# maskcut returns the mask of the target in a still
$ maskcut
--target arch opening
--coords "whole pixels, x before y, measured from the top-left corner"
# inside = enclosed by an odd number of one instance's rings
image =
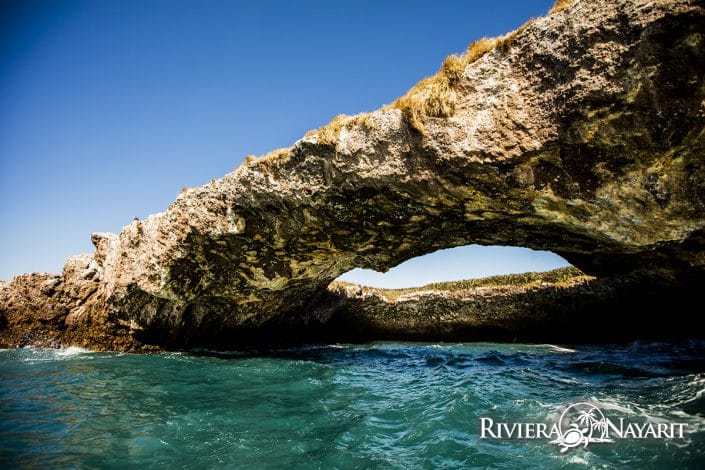
[[[336,280],[383,289],[392,289],[413,288],[441,282],[449,282],[531,272],[544,272],[572,266],[568,261],[553,252],[534,250],[529,248],[510,246],[487,246],[474,244],[440,250],[408,260],[383,273],[368,269],[356,268],[340,276]]]

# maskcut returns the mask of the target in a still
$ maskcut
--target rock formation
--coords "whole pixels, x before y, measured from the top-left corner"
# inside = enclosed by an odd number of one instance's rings
[[[384,271],[403,261],[442,248],[471,244],[516,245],[557,252],[585,272],[603,278],[639,279],[640,284],[694,285],[705,268],[705,5],[700,0],[576,0],[502,38],[475,42],[463,56],[450,56],[437,75],[425,80],[393,104],[368,114],[350,117],[341,116],[287,148],[248,162],[221,179],[182,193],[166,211],[129,224],[120,234],[94,233],[95,254],[70,258],[61,276],[26,274],[0,286],[0,344],[79,344],[97,348],[138,349],[145,347],[238,346],[244,332],[255,331],[266,324],[308,321],[330,303],[329,283],[355,266]]]

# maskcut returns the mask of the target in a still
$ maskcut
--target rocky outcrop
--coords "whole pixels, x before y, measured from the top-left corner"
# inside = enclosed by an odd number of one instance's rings
[[[104,287],[100,277],[100,268],[91,255],[76,255],[67,260],[61,275],[43,274],[36,273],[17,276],[9,283],[0,283],[0,347],[40,346],[44,347],[81,346],[95,349],[112,350],[151,351],[159,348],[138,342],[133,336],[130,322],[115,318],[106,308],[106,299]]]
[[[492,341],[569,343],[620,342],[638,339],[676,339],[697,337],[699,333],[689,328],[694,314],[691,306],[696,305],[702,280],[689,279],[684,281],[645,279],[629,276],[595,278],[578,273],[558,281],[547,279],[557,272],[542,273],[543,279],[525,284],[499,283],[464,289],[455,288],[420,290],[399,296],[389,296],[386,291],[355,286],[333,285],[330,290],[328,319],[318,327],[317,335],[333,341],[406,340],[445,341]],[[302,338],[307,339],[306,328],[300,328]]]
[[[16,278],[0,289],[1,338],[13,338],[33,325],[62,323],[61,343],[74,343],[85,337],[87,345],[131,350],[145,344],[174,347],[208,344],[236,347],[244,331],[253,331],[271,323],[303,318],[329,300],[326,285],[354,266],[384,271],[408,259],[443,248],[475,243],[524,246],[558,253],[589,274],[640,279],[640,283],[682,283],[705,269],[705,7],[698,0],[579,0],[504,37],[475,43],[465,55],[447,59],[438,75],[424,81],[392,105],[362,116],[336,118],[330,125],[308,134],[291,147],[248,162],[223,178],[181,194],[166,211],[126,226],[119,235],[94,233],[95,255],[80,258],[80,274],[70,259],[62,276],[29,275]],[[91,279],[82,277],[86,268],[93,271]]]

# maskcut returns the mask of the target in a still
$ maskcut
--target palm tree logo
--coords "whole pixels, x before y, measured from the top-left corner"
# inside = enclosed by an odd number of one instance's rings
[[[560,437],[550,442],[561,446],[561,452],[565,452],[570,449],[582,445],[586,448],[589,443],[596,443],[613,442],[608,435],[608,424],[606,419],[600,409],[596,406],[586,402],[582,402],[568,406],[561,415],[559,422]]]

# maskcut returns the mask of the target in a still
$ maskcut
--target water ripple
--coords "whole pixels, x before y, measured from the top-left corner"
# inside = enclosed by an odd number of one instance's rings
[[[300,348],[229,353],[206,351],[142,356],[126,354],[95,353],[73,348],[62,350],[0,350],[0,467],[99,467],[112,466],[193,468],[233,467],[366,468],[579,468],[583,467],[698,468],[705,467],[705,342],[689,341],[675,344],[639,342],[621,345],[571,347],[552,345],[374,343],[369,345],[316,345]],[[542,442],[480,440],[479,417],[490,416],[497,421],[524,422],[554,420],[568,403],[589,400],[616,414],[650,420],[679,419],[693,431],[684,441],[627,441],[562,453]]]

